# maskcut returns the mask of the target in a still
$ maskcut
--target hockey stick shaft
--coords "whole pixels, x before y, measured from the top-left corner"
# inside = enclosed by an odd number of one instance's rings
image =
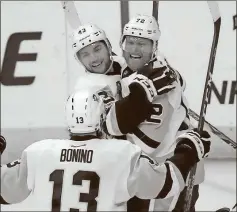
[[[127,24],[129,21],[129,1],[120,1],[120,7],[121,23],[121,33],[123,33],[123,31],[125,24]]]
[[[215,127],[212,124],[205,120],[205,123],[210,127],[211,131],[221,139],[227,144],[234,148],[235,150],[236,148],[236,142],[234,141],[230,138]],[[194,110],[189,109],[189,115],[197,121],[199,121],[199,117],[198,114],[193,111]]]
[[[205,119],[206,111],[211,90],[211,86],[212,78],[214,67],[215,60],[217,47],[219,38],[219,34],[220,30],[221,20],[220,15],[218,19],[216,19],[217,14],[214,14],[212,15],[216,17],[212,19],[216,22],[214,22],[214,34],[212,46],[210,55],[209,62],[206,79],[203,96],[201,108],[200,117],[198,128],[198,129],[200,132],[203,128],[204,123]],[[216,10],[218,10],[218,6],[217,3],[216,2],[210,2],[209,5],[211,9],[211,13],[217,13]],[[214,9],[212,9],[212,5]],[[215,3],[216,3],[216,4],[212,4]],[[211,7],[210,5],[211,3]]]
[[[220,11],[219,13],[218,3],[215,1],[207,1],[210,10],[214,23],[214,34],[211,51],[210,55],[209,62],[204,89],[202,102],[201,107],[200,117],[198,125],[198,132],[202,131],[204,124],[207,106],[210,93],[211,89],[212,76],[214,68],[216,53],[219,37],[220,28],[221,22]],[[196,165],[191,169],[190,174],[188,180],[188,185],[185,200],[184,210],[185,212],[189,212],[191,204],[193,188],[194,184],[195,176],[197,165]]]
[[[81,24],[81,22],[75,6],[74,1],[61,1],[62,6],[65,14],[66,19],[70,25],[72,29],[77,29]]]
[[[152,15],[157,21],[158,23],[158,13],[159,5],[159,1],[153,1],[153,4]]]

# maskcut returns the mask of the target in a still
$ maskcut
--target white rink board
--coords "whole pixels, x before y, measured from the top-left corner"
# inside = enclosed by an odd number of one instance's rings
[[[36,61],[25,61],[17,62],[14,74],[15,77],[35,76],[34,82],[29,85],[7,85],[4,78],[5,83],[1,84],[1,133],[6,136],[8,143],[7,149],[3,156],[3,163],[17,158],[22,150],[32,142],[47,137],[67,137],[64,120],[64,103],[73,86],[75,81],[83,72],[82,66],[76,63],[66,36],[72,30],[66,23],[60,2],[55,1],[43,2],[6,1],[1,3],[1,67],[3,72],[3,63],[7,45],[10,34],[22,32],[41,32],[41,38],[34,40],[25,40],[20,43],[19,53],[37,53]],[[187,82],[186,95],[193,110],[199,113],[209,57],[213,34],[213,23],[206,2],[166,1],[160,1],[159,21],[162,34],[159,45],[159,49],[168,59],[172,66],[179,70]],[[226,98],[224,104],[220,104],[216,96],[212,94],[211,103],[208,107],[207,120],[227,134],[231,138],[236,141],[236,93],[233,103],[229,104],[229,99],[232,82],[236,81],[236,32],[233,28],[233,17],[236,13],[236,1],[223,1],[219,3],[222,19],[222,24],[213,79],[218,91],[221,92],[223,80],[227,82]],[[121,32],[120,5],[118,1],[99,2],[87,1],[77,1],[76,4],[82,23],[95,23],[106,31],[115,52],[120,54],[119,43]],[[137,14],[151,14],[152,2],[148,1],[133,2],[129,3],[131,17]],[[234,151],[216,138],[217,141],[213,142],[213,157],[235,157]],[[5,67],[4,74],[9,71]]]

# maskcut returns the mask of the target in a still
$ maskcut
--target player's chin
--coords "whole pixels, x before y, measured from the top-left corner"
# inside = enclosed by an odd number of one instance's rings
[[[103,62],[98,66],[94,67],[92,66],[91,68],[93,73],[102,74],[104,74],[106,71],[106,66],[104,62]]]
[[[145,65],[142,59],[137,59],[129,58],[128,62],[127,63],[130,69],[134,70],[132,71],[137,71]]]

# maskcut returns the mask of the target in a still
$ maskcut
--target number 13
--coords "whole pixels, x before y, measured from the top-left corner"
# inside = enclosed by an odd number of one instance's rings
[[[87,211],[93,212],[97,212],[97,201],[95,200],[98,195],[99,190],[100,178],[96,172],[90,171],[79,171],[73,175],[73,180],[72,185],[82,185],[82,180],[86,180],[90,181],[89,192],[90,193],[80,193],[79,202],[88,202]],[[57,169],[50,174],[49,181],[55,182],[54,183],[53,188],[52,203],[52,207],[51,211],[54,212],[60,212],[61,210],[61,199],[63,184],[64,170],[62,169]],[[78,212],[81,210],[73,208],[70,208],[70,212]],[[66,194],[66,195],[70,196],[71,194],[70,193]]]

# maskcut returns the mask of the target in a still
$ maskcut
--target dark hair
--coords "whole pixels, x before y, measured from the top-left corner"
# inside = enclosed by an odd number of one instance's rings
[[[83,134],[79,135],[75,134],[70,134],[70,140],[79,141],[83,141],[93,139],[100,139],[101,135],[101,132],[97,131],[96,131],[94,135],[90,134]]]

